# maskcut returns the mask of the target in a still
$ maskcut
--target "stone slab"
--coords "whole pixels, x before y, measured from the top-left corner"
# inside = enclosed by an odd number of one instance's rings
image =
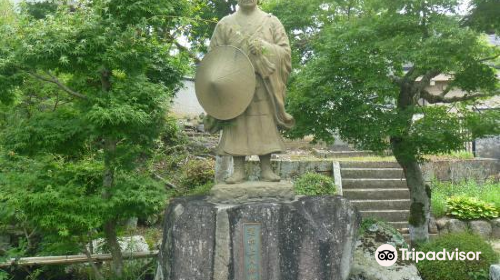
[[[299,197],[292,201],[258,201],[235,204],[212,203],[205,197],[194,197],[176,198],[170,202],[165,215],[162,246],[159,253],[156,280],[242,280],[247,279],[270,280],[333,280],[346,280],[350,272],[361,216],[348,200],[339,196]]]
[[[224,183],[215,185],[211,190],[209,200],[213,202],[219,202],[236,203],[263,200],[291,200],[295,199],[295,195],[292,183],[288,181],[274,182],[251,181],[235,184],[226,184]]]

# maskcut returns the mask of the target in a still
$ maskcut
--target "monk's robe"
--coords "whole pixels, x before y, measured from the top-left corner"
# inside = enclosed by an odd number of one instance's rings
[[[238,23],[235,14],[224,17],[217,25],[211,40],[210,48],[225,45],[230,45],[238,48],[247,54],[254,67],[256,74],[256,85],[254,97],[244,113],[224,124],[221,138],[217,150],[217,154],[224,155],[242,156],[249,155],[263,155],[273,153],[279,153],[285,151],[285,145],[277,127],[290,128],[294,125],[294,118],[285,111],[284,105],[286,93],[286,83],[291,70],[291,52],[288,38],[282,25],[276,17],[269,14],[263,13],[257,22],[243,26]],[[249,42],[258,39],[262,42],[262,55],[253,55],[249,48]]]

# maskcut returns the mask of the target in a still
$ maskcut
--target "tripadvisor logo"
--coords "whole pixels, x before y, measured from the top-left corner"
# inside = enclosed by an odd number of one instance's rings
[[[402,261],[413,261],[417,263],[424,260],[433,261],[438,261],[453,260],[457,261],[474,260],[478,261],[480,258],[481,252],[463,252],[456,249],[453,251],[448,251],[444,249],[438,252],[427,252],[415,251],[415,247],[411,250],[404,248],[399,249]],[[398,259],[398,252],[394,246],[388,244],[384,244],[377,249],[375,253],[375,258],[378,263],[382,266],[392,266]]]

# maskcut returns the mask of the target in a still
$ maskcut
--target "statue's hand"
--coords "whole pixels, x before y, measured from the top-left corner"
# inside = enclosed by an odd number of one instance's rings
[[[252,39],[249,43],[249,48],[252,54],[257,55],[255,56],[259,56],[262,54],[263,44],[261,40],[257,39],[253,40]]]

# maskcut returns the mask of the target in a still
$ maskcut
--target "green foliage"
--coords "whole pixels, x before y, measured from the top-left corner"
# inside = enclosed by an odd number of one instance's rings
[[[299,68],[313,58],[313,54],[315,50],[314,46],[321,33],[322,28],[331,24],[343,21],[357,15],[361,9],[362,5],[366,5],[365,1],[355,0],[297,0],[291,1],[271,0],[262,1],[262,9],[275,15],[276,14],[286,29],[292,48],[292,59],[294,67]]]
[[[74,5],[57,2],[34,4],[24,4],[17,14],[10,10],[9,17],[0,18],[0,102],[3,110],[0,116],[0,202],[7,213],[2,219],[3,224],[13,223],[34,234],[25,241],[28,245],[24,253],[34,254],[80,252],[83,244],[107,231],[107,239],[114,235],[129,217],[143,218],[160,212],[165,205],[166,193],[164,186],[153,180],[147,165],[148,159],[161,135],[170,129],[165,119],[169,101],[179,87],[187,64],[183,55],[173,56],[172,41],[167,35],[180,27],[180,18],[187,13],[188,1],[143,0],[139,1],[81,1]],[[173,139],[176,131],[171,129],[167,138]]]
[[[447,211],[447,199],[453,196],[459,196],[473,198],[489,203],[493,204],[496,209],[500,209],[500,183],[491,181],[488,181],[480,184],[474,181],[466,181],[458,183],[454,183],[434,181],[432,184],[431,209],[432,213],[435,217],[441,217],[445,215]]]
[[[470,152],[466,151],[453,151],[453,152],[446,154],[440,154],[437,156],[441,156],[445,158],[448,157],[455,159],[466,160],[470,159],[474,159],[474,154]]]
[[[192,189],[199,186],[205,185],[209,183],[213,182],[215,174],[215,162],[210,159],[193,159],[188,161],[183,165],[182,170],[182,177],[181,181],[183,188],[188,189]]]
[[[73,155],[77,155],[84,151],[86,138],[91,128],[84,120],[80,119],[81,115],[78,111],[68,107],[64,107],[55,111],[37,112],[29,118],[18,118],[17,116],[9,117],[9,124],[3,132],[1,137],[5,149],[13,152],[28,155],[36,155],[37,153],[54,152],[58,154]]]
[[[442,193],[433,191],[432,189],[431,204],[431,212],[433,216],[437,218],[442,217],[446,215],[446,211],[447,199],[450,196],[447,196]]]
[[[316,173],[308,172],[299,177],[294,183],[295,193],[299,195],[335,195],[337,190],[334,182],[332,178]]]
[[[4,175],[0,177],[0,198],[11,208],[29,218],[32,226],[37,228],[42,238],[39,247],[39,253],[63,254],[79,252],[78,244],[81,238],[96,229],[101,227],[106,220],[113,219],[124,220],[130,217],[145,218],[149,215],[162,211],[166,200],[166,194],[161,184],[152,180],[145,174],[116,172],[116,181],[110,201],[102,200],[103,191],[102,180],[103,164],[96,160],[68,161],[50,156],[43,158],[32,159],[18,156],[8,156],[2,158],[1,170]]]
[[[467,25],[475,29],[488,33],[493,33],[500,34],[500,20],[498,16],[500,13],[500,6],[498,0],[474,0],[469,3],[471,10],[469,14],[464,18],[463,22]]]
[[[464,220],[477,219],[490,219],[497,218],[499,214],[498,209],[492,204],[481,201],[475,198],[468,197],[462,196],[455,196],[447,199],[447,214]]]
[[[181,193],[178,194],[181,196],[201,196],[208,195],[210,191],[215,184],[214,182],[209,182],[202,185],[200,185]]]
[[[449,234],[441,236],[430,242],[422,245],[418,251],[428,252],[432,251],[436,253],[445,249],[449,252],[453,252],[457,249],[464,252],[482,252],[478,261],[471,261],[467,260],[463,261],[450,260],[442,261],[432,261],[426,260],[417,262],[417,267],[423,279],[430,280],[465,280],[480,279],[485,280],[488,278],[474,278],[483,275],[483,271],[489,271],[490,265],[496,263],[498,259],[497,255],[489,244],[480,237],[469,233],[460,233],[456,234]]]
[[[424,154],[445,153],[460,149],[463,143],[471,137],[462,131],[471,130],[476,138],[499,127],[498,121],[475,112],[468,112],[464,104],[455,106],[458,110],[454,111],[443,105],[419,106],[418,99],[426,97],[419,79],[426,74],[432,77],[438,74],[454,73],[454,80],[450,82],[450,87],[468,92],[482,92],[486,95],[493,96],[498,86],[496,71],[491,65],[480,62],[477,57],[493,57],[499,50],[485,44],[479,34],[461,26],[455,13],[456,1],[426,2],[418,6],[412,1],[396,1],[374,0],[364,2],[361,8],[352,10],[357,16],[324,24],[318,32],[318,39],[312,43],[313,56],[291,81],[288,108],[297,121],[297,127],[288,133],[292,138],[313,134],[316,140],[333,141],[333,133],[337,132],[341,138],[363,149],[378,151],[392,149],[397,159],[410,162],[422,160]],[[486,125],[490,130],[477,129]],[[469,99],[467,106],[475,101]]]

